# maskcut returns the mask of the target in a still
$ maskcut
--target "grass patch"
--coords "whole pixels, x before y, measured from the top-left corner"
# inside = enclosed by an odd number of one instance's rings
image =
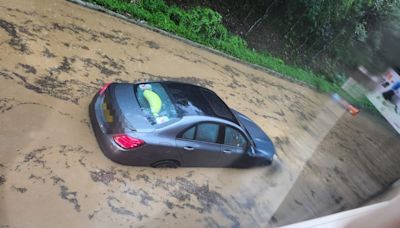
[[[314,87],[320,91],[325,92],[337,92],[354,104],[359,107],[374,110],[374,109],[367,99],[361,101],[352,99],[336,84],[329,81],[322,75],[318,75],[310,71],[294,66],[287,65],[283,60],[272,56],[268,53],[261,53],[248,48],[246,41],[240,37],[229,33],[225,26],[222,23],[222,16],[218,13],[208,8],[202,7],[196,7],[192,9],[185,10],[177,6],[169,6],[162,0],[85,0],[102,6],[113,11],[124,15],[128,15],[133,18],[143,20],[153,26],[215,49],[247,62],[259,65],[270,69]]]

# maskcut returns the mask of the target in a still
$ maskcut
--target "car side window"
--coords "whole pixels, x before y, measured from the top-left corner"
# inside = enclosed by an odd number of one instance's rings
[[[246,146],[247,145],[247,141],[243,134],[237,130],[231,127],[226,126],[225,128],[225,132],[224,143],[226,145],[240,147],[242,148]]]
[[[216,143],[218,139],[219,127],[219,125],[218,124],[210,123],[202,123],[198,125],[197,126],[196,136],[195,138],[196,140],[201,141]]]
[[[185,131],[182,136],[183,139],[188,139],[193,140],[194,138],[195,131],[195,127],[191,127],[191,128]]]

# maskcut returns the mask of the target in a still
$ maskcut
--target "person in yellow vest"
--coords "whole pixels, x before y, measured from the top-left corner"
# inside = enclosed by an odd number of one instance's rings
[[[168,121],[169,120],[167,116],[160,116],[160,114],[162,107],[162,101],[160,97],[157,93],[153,91],[151,85],[147,84],[141,84],[139,88],[143,90],[143,95],[150,107],[151,112],[155,119],[158,124],[163,123]]]

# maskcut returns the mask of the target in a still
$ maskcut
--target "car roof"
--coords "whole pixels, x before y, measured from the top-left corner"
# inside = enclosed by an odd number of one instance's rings
[[[237,125],[238,121],[229,107],[225,103],[216,93],[209,89],[196,85],[188,83],[175,81],[152,81],[150,82],[142,82],[145,83],[158,83],[162,84],[165,88],[167,92],[173,100],[175,104],[179,105],[182,101],[186,103],[185,108],[190,104],[195,108],[202,112],[196,115],[202,115],[220,118],[231,122]],[[195,115],[192,113],[186,115]],[[186,110],[180,110],[184,112]]]

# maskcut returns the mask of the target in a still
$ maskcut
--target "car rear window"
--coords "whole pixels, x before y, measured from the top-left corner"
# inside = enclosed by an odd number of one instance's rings
[[[179,117],[174,105],[168,95],[163,86],[159,83],[144,83],[136,85],[135,89],[136,97],[145,117],[147,118],[152,125],[157,125],[167,123]]]

